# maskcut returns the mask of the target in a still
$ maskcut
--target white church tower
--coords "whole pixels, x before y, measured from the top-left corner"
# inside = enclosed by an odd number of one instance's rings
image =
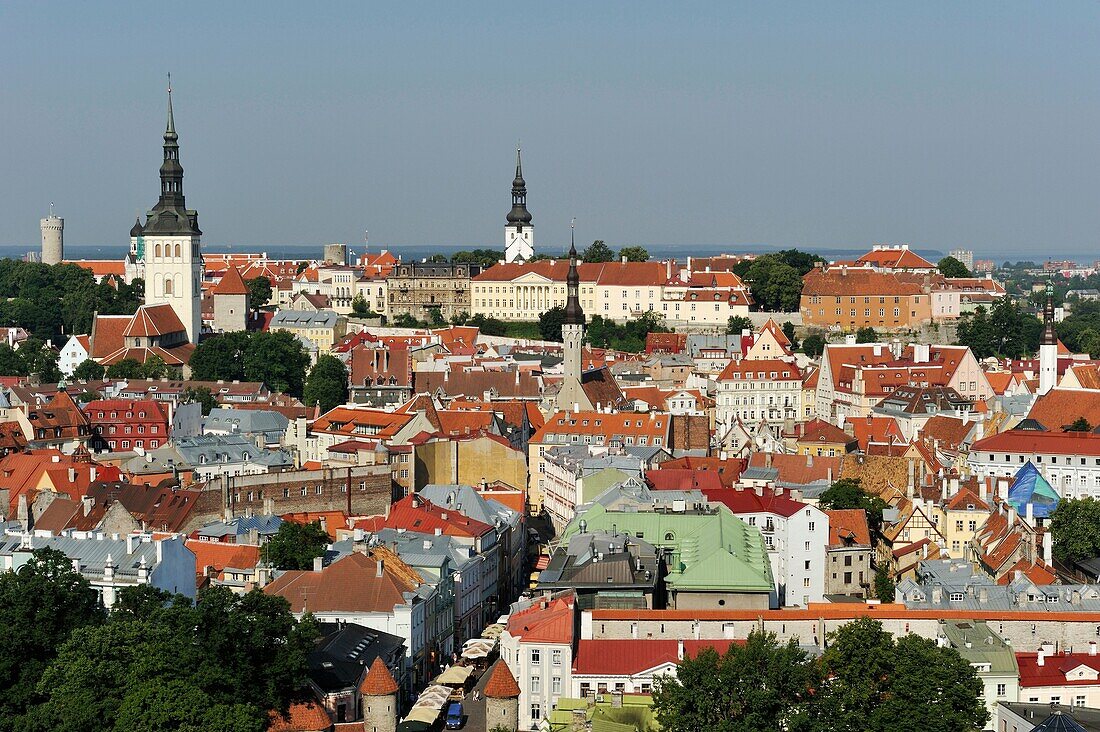
[[[186,208],[183,190],[183,169],[179,161],[179,145],[174,123],[170,80],[169,76],[167,123],[163,146],[163,162],[160,168],[161,189],[159,201],[148,213],[144,227],[138,222],[131,231],[131,255],[144,262],[145,292],[146,305],[169,304],[185,327],[189,342],[197,344],[201,330],[201,287],[203,268],[197,212]]]
[[[505,236],[505,261],[509,263],[516,262],[522,263],[528,261],[534,255],[533,227],[531,223],[532,217],[526,207],[526,188],[522,172],[521,151],[517,146],[516,172],[512,188],[512,208],[507,217]]]
[[[1058,340],[1054,327],[1053,283],[1048,282],[1046,290],[1047,297],[1044,309],[1044,326],[1041,337],[1039,352],[1039,384],[1038,395],[1044,395],[1054,387],[1057,381],[1057,348]]]

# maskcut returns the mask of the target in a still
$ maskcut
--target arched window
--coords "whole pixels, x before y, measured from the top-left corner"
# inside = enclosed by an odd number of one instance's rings
[[[164,281],[164,295],[173,295],[173,282],[171,277],[166,277]]]
[[[177,258],[181,257],[181,245],[178,243],[175,244],[174,252],[174,256]]]
[[[161,244],[157,243],[155,247],[155,257],[160,259],[161,255]]]

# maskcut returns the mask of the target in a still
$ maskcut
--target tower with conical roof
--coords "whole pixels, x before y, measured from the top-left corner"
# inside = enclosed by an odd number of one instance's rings
[[[521,690],[509,668],[503,660],[498,660],[488,672],[489,678],[484,687],[486,730],[501,728],[513,731],[518,730],[519,716],[519,699]]]
[[[1054,327],[1054,304],[1053,300],[1054,292],[1052,283],[1048,282],[1046,289],[1046,301],[1044,309],[1044,326],[1041,336],[1039,355],[1040,366],[1039,371],[1039,396],[1045,394],[1055,386],[1057,379],[1057,349],[1058,339]]]
[[[579,292],[580,283],[577,252],[575,248],[574,227],[571,223],[571,247],[569,251],[570,263],[566,278],[567,296],[562,330],[563,342],[563,379],[557,397],[556,405],[559,410],[589,410],[593,407],[582,387],[582,353],[585,328],[585,316],[580,303]]]
[[[512,187],[512,207],[507,216],[505,235],[505,262],[526,262],[534,255],[532,218],[526,206],[526,187],[522,172],[521,150],[517,145],[516,169]]]
[[[250,305],[250,290],[235,265],[230,265],[211,292],[214,316],[213,327],[216,332],[232,332],[246,330]]]
[[[394,732],[397,724],[397,696],[399,688],[391,673],[380,657],[376,657],[360,685],[359,689],[361,696],[362,712],[364,732]]]
[[[169,77],[167,123],[163,138],[163,161],[159,171],[161,184],[159,200],[148,213],[145,224],[136,223],[131,232],[131,252],[144,263],[146,304],[169,304],[184,325],[190,342],[197,343],[201,329],[201,284],[203,271],[197,211],[186,208],[183,190],[183,169],[180,163],[178,138],[174,121],[171,84]]]

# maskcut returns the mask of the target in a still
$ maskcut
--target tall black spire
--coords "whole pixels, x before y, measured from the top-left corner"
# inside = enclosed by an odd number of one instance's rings
[[[579,298],[579,274],[574,232],[575,224],[575,218],[571,224],[571,246],[569,252],[570,264],[567,275],[567,300],[563,322],[564,325],[582,325],[586,322]]]
[[[507,217],[508,224],[525,225],[531,224],[532,218],[526,207],[526,187],[522,172],[521,150],[517,145],[516,171],[512,189],[512,208]]]
[[[183,169],[180,163],[178,137],[175,126],[172,99],[171,78],[168,74],[168,98],[167,121],[163,139],[163,161],[159,171],[161,184],[159,201],[150,212],[144,230],[148,234],[199,234],[196,212],[187,210],[183,189]]]
[[[1054,313],[1054,301],[1053,303],[1054,290],[1053,283],[1048,281],[1046,288],[1046,302],[1044,308],[1044,327],[1041,336],[1041,345],[1057,345],[1058,339],[1054,327],[1055,318]]]

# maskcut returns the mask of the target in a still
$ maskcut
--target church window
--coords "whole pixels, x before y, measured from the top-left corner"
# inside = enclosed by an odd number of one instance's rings
[[[164,291],[165,295],[169,295],[173,294],[173,282],[171,278],[165,278],[164,285]]]
[[[161,246],[158,242],[155,247],[155,257],[159,258],[160,256],[161,258]]]
[[[178,242],[177,244],[176,242],[174,252],[174,256],[178,258],[179,257],[181,256],[181,246]]]

